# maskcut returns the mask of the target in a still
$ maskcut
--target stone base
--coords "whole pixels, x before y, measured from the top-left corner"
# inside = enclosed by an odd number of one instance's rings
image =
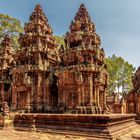
[[[77,106],[76,109],[71,113],[76,114],[103,114],[104,112],[97,106]]]
[[[16,130],[22,130],[41,131],[58,133],[62,134],[75,135],[100,139],[115,139],[123,136],[136,130],[139,126],[139,125],[135,123],[135,115],[119,115],[115,114],[107,115],[90,115],[76,114],[78,115],[72,114],[23,114],[21,115],[16,115],[14,119],[14,126]]]
[[[140,114],[136,116],[136,123],[140,124]]]

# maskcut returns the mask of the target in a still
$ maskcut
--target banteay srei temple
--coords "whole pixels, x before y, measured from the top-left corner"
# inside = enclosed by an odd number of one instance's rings
[[[83,113],[98,114],[107,112],[106,97],[108,85],[108,74],[106,66],[104,62],[105,55],[103,49],[99,47],[101,43],[100,38],[96,33],[95,28],[95,24],[91,20],[87,11],[86,10],[84,5],[81,5],[78,12],[75,17],[70,26],[70,31],[66,33],[65,38],[65,46],[60,46],[60,50],[58,44],[53,36],[53,32],[51,27],[48,22],[47,18],[43,12],[41,6],[37,5],[34,10],[34,11],[30,17],[29,22],[25,24],[24,28],[24,32],[19,38],[19,42],[21,49],[16,52],[13,51],[11,42],[7,34],[1,44],[1,71],[0,75],[1,81],[0,93],[2,102],[7,101],[9,105],[12,110],[21,110],[27,112],[73,112],[82,114]]]
[[[103,48],[101,48],[101,41],[100,37],[96,32],[95,25],[92,21],[83,3],[81,5],[70,25],[69,30],[65,35],[64,40],[64,45],[59,45],[54,36],[52,28],[49,24],[48,20],[40,5],[37,5],[34,10],[29,19],[29,22],[24,24],[24,33],[20,35],[18,40],[21,48],[16,51],[13,49],[13,45],[9,36],[6,35],[1,43],[0,52],[0,107],[4,106],[3,111],[6,115],[11,114],[13,119],[12,123],[15,129],[34,129],[32,128],[41,129],[46,129],[52,131],[59,130],[58,133],[69,132],[74,134],[81,133],[80,135],[93,137],[97,139],[116,139],[123,136],[125,133],[129,133],[136,129],[140,129],[135,120],[136,114],[140,114],[140,67],[137,71],[133,79],[134,88],[124,99],[120,100],[114,95],[111,97],[107,97],[108,92],[109,76],[106,64],[105,63],[105,53]],[[0,120],[0,126],[6,126],[1,121]]]

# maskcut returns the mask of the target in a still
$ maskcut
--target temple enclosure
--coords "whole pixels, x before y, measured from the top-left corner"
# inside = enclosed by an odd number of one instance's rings
[[[127,133],[131,133],[140,127],[135,122],[135,114],[112,114],[106,103],[106,96],[108,92],[108,80],[109,78],[106,64],[104,60],[105,56],[104,49],[100,48],[101,42],[100,38],[96,32],[95,25],[91,20],[89,15],[84,5],[82,3],[74,19],[71,23],[69,32],[67,32],[64,39],[65,45],[59,45],[54,37],[52,29],[48,22],[48,20],[43,11],[40,5],[37,5],[30,17],[28,23],[25,23],[24,29],[24,33],[20,35],[19,39],[20,49],[15,52],[12,48],[11,38],[7,34],[1,44],[0,53],[0,100],[1,106],[5,103],[7,117],[10,109],[12,115],[11,122],[7,122],[7,118],[0,116],[0,126],[3,127],[13,122],[14,129],[19,130],[43,131],[59,133],[86,136],[98,139],[117,139]],[[6,107],[6,102],[9,105]],[[131,113],[136,113],[132,111]]]

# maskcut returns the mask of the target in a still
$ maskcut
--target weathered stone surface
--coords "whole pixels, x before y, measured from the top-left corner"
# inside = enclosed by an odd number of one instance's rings
[[[19,40],[21,50],[20,48],[13,57],[12,51],[10,51],[11,45],[10,39],[7,35],[2,43],[2,50],[6,50],[7,54],[1,56],[1,61],[5,62],[5,56],[8,63],[4,63],[0,77],[3,81],[0,87],[0,95],[2,102],[7,101],[9,105],[12,110],[16,110],[22,112],[53,112],[87,114],[100,114],[109,112],[109,111],[106,105],[106,95],[108,91],[108,74],[106,66],[104,62],[105,54],[103,48],[99,48],[101,43],[100,38],[95,31],[95,24],[91,20],[89,15],[84,5],[82,4],[79,9],[75,17],[70,26],[70,32],[67,33],[65,37],[65,46],[60,47],[59,52],[57,47],[58,45],[53,35],[52,29],[50,25],[48,24],[48,20],[43,11],[40,5],[36,6],[33,13],[31,15],[28,23],[25,23],[24,30],[24,34],[21,34]],[[9,77],[8,85],[5,84]],[[6,74],[4,73],[6,68]],[[12,59],[8,59],[12,57]]]
[[[48,20],[43,11],[40,5],[37,5],[34,10],[34,11],[30,17],[29,22],[30,23],[25,23],[24,29],[25,33],[20,36],[19,41],[21,48],[16,54],[14,61],[14,65],[11,71],[12,75],[12,106],[12,110],[19,110],[27,112],[46,112],[52,109],[53,109],[52,101],[51,98],[51,94],[53,94],[52,87],[53,83],[55,85],[53,81],[54,79],[53,75],[53,71],[52,71],[58,62],[58,58],[56,49],[57,47],[57,43],[53,36],[52,27],[48,24]],[[55,87],[53,87],[53,90],[55,90]]]
[[[120,115],[122,114],[114,115],[93,115],[89,115],[77,114],[79,115],[71,114],[23,114],[21,115],[16,115],[14,121],[14,126],[16,130],[28,130],[33,131],[34,128],[36,132],[37,131],[41,131],[40,130],[48,132],[53,132],[63,134],[70,134],[82,136],[98,138],[103,139],[113,139],[118,138],[126,134],[126,133],[130,133],[136,130],[138,127],[134,120],[135,119],[135,115]]]
[[[13,117],[14,127],[15,129],[36,131],[42,130],[60,133],[67,133],[75,135],[79,135],[99,139],[109,139],[118,138],[123,135],[136,129],[137,125],[134,120],[135,115],[102,115],[104,114],[111,113],[106,104],[106,95],[108,92],[108,75],[107,68],[104,61],[105,55],[103,48],[100,48],[101,42],[100,38],[95,31],[95,25],[91,20],[89,15],[84,5],[82,4],[70,26],[70,31],[66,33],[65,40],[65,45],[60,47],[59,52],[57,48],[58,45],[55,39],[54,40],[52,29],[48,23],[48,20],[43,11],[40,5],[37,5],[29,19],[29,23],[26,23],[24,27],[24,34],[21,34],[19,41],[21,47],[15,54],[12,50],[10,38],[7,35],[2,43],[2,47],[0,50],[0,60],[2,64],[0,67],[0,104],[2,107],[3,102],[7,101],[12,111],[18,111],[19,113]],[[0,125],[1,127],[5,126],[5,119],[0,115]],[[30,114],[26,112],[41,112],[42,114]],[[6,122],[6,126],[8,126],[12,123],[12,119]],[[43,114],[47,112],[52,113],[62,113],[60,114]],[[135,90],[138,83],[136,83]],[[21,114],[25,112],[27,114]]]
[[[99,47],[101,43],[100,38],[95,31],[95,24],[91,20],[89,15],[84,5],[82,4],[79,9],[74,19],[71,23],[70,28],[70,32],[67,32],[65,38],[65,46],[59,51],[62,65],[56,72],[58,79],[58,92],[59,96],[58,103],[59,105],[63,105],[67,112],[82,114],[101,114],[107,112],[106,99],[106,95],[108,91],[108,74],[106,66],[104,62],[105,55],[103,49]]]
[[[0,49],[0,107],[2,107],[4,103],[4,101],[7,101],[9,104],[10,93],[11,92],[10,87],[12,79],[11,77],[10,70],[12,63],[14,55],[14,51],[12,47],[12,43],[10,37],[7,35],[6,34],[1,44],[0,45],[1,46]]]
[[[140,115],[140,67],[139,67],[134,75],[133,80],[133,90],[131,91],[130,92],[127,96],[126,98],[127,102],[127,112],[130,113],[138,113],[136,114]]]
[[[119,98],[119,95],[115,93],[111,93],[113,94],[111,96],[107,96],[107,106],[111,109],[111,113],[120,113],[125,114],[126,112],[126,100],[123,98],[125,97]]]

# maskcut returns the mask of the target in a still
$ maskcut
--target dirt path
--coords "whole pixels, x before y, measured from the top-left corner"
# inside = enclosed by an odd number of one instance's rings
[[[29,132],[22,131],[8,130],[0,130],[0,140],[85,140],[87,139],[76,137],[66,136],[60,135],[54,134],[56,135],[52,134],[43,133]]]
[[[85,138],[70,136],[57,134],[43,133],[32,132],[22,131],[16,131],[12,129],[7,129],[9,130],[0,130],[0,140],[92,140],[89,138]],[[134,138],[130,137],[133,135],[124,135],[126,136],[121,139],[122,140],[138,140],[138,138]],[[140,131],[137,131],[133,134],[140,134]]]

